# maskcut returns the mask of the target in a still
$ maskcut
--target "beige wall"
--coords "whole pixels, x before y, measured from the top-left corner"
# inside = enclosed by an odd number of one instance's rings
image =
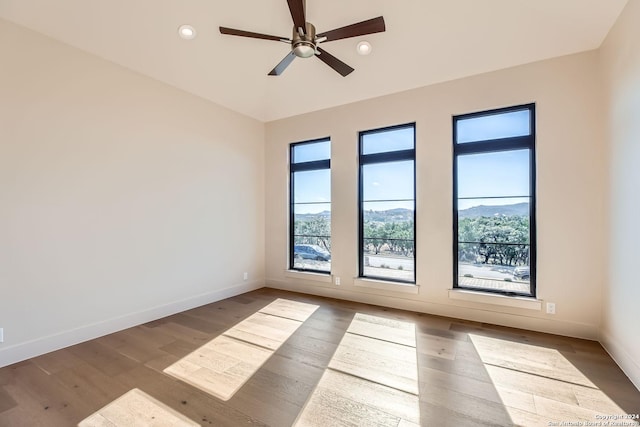
[[[605,175],[601,94],[596,52],[587,52],[431,86],[267,124],[266,177],[266,284],[276,287],[530,329],[598,339],[601,319],[600,300],[605,273],[604,182]],[[531,102],[537,103],[538,298],[557,303],[557,315],[548,315],[539,310],[451,299],[448,291],[452,286],[452,139],[451,120],[452,115]],[[416,295],[384,289],[375,289],[353,286],[357,270],[357,131],[414,121],[417,126],[417,281],[420,292]],[[340,286],[314,280],[312,275],[287,273],[287,149],[288,143],[326,136],[332,138],[332,274],[342,277]],[[491,301],[502,302],[504,298],[493,297]]]
[[[633,381],[640,388],[640,336],[638,329],[640,318],[640,277],[638,273],[640,232],[640,193],[638,189],[640,184],[640,25],[640,0],[630,0],[602,47],[600,52],[604,79],[607,128],[607,137],[609,144],[609,174],[608,203],[610,207],[609,218],[609,270],[603,294],[603,329],[602,340],[609,351]]]
[[[262,286],[264,273],[264,128],[263,124],[7,22],[0,20],[0,327],[4,328],[5,342],[0,344],[0,365],[78,341]],[[244,272],[249,272],[249,281],[242,281]]]

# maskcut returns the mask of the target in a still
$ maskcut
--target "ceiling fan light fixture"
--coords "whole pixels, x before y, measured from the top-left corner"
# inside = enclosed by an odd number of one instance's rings
[[[293,47],[293,51],[296,56],[302,58],[309,58],[315,54],[315,45],[312,43],[303,41],[298,43]]]
[[[356,50],[357,49],[358,54],[363,55],[367,55],[371,53],[372,49],[372,47],[370,43],[366,41],[362,41],[357,44]]]
[[[181,38],[186,40],[190,40],[195,38],[197,34],[195,29],[194,27],[190,25],[184,24],[185,25],[181,25],[178,29],[178,33]]]

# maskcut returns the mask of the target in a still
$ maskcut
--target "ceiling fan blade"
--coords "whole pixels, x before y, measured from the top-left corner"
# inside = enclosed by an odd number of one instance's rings
[[[354,69],[338,59],[324,50],[317,46],[318,53],[317,57],[344,77],[354,71]]]
[[[350,25],[329,31],[323,33],[317,34],[316,38],[327,37],[326,41],[331,41],[364,35],[386,31],[384,19],[381,15],[380,17],[375,18]]]
[[[291,15],[296,29],[302,28],[303,32],[306,32],[306,22],[304,6],[304,0],[287,0]]]
[[[220,32],[223,34],[239,36],[253,38],[268,40],[279,41],[290,42],[290,40],[286,38],[258,33],[228,28],[226,27],[219,27]]]
[[[277,76],[281,75],[290,64],[295,58],[296,57],[293,51],[291,51],[271,72],[270,71],[268,75],[273,76]]]

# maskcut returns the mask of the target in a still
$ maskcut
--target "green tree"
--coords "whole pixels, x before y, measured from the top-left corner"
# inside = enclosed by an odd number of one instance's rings
[[[469,242],[459,244],[458,259],[462,261],[481,262],[487,264],[505,265],[514,266],[528,263],[529,249],[529,218],[524,216],[497,216],[491,217],[464,218],[458,222],[458,232],[459,242]]]
[[[322,215],[315,215],[303,220],[299,219],[294,222],[295,244],[312,244],[321,246],[330,252],[331,250],[331,240],[330,236],[331,232],[331,226],[330,219]]]

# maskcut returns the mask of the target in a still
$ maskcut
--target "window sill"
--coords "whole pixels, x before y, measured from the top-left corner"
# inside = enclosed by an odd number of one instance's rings
[[[382,290],[415,294],[419,294],[419,286],[415,284],[408,284],[369,279],[359,278],[354,278],[354,286],[359,287]]]
[[[457,289],[449,289],[449,298],[457,300],[473,302],[496,305],[519,308],[540,311],[542,310],[542,301],[534,298],[524,297],[517,297],[487,293],[483,292]]]
[[[326,283],[332,283],[332,278],[330,274],[326,274],[313,272],[309,272],[294,270],[285,270],[285,277],[300,279],[305,280],[321,282]]]

